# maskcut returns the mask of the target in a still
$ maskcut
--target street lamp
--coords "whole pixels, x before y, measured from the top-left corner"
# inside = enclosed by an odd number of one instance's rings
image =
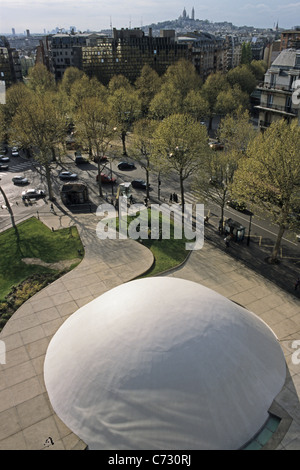
[[[250,242],[251,225],[253,213],[251,211],[247,210],[244,213],[250,216],[249,226],[247,240],[247,246],[249,246]]]

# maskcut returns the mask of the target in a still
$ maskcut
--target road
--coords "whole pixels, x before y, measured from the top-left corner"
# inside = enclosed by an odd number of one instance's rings
[[[30,183],[26,188],[44,189],[47,194],[47,186],[44,178],[32,162],[20,157],[12,157],[10,153],[9,170],[0,172],[1,184],[8,197],[17,221],[21,220],[30,214],[35,215],[39,213],[50,211],[50,205],[47,198],[29,203],[24,203],[21,198],[21,193],[25,188],[13,184],[11,180],[14,175],[21,174],[27,177]],[[97,169],[97,164],[93,162],[76,166],[74,160],[74,152],[69,151],[61,163],[56,163],[52,173],[52,180],[55,197],[61,202],[60,191],[62,184],[58,176],[62,169],[78,173],[78,181],[84,182],[89,187],[89,196],[92,203],[96,208],[101,202],[98,185],[96,181]],[[110,176],[112,170],[113,177],[117,178],[117,183],[112,190],[112,185],[103,185],[103,195],[109,198],[115,197],[118,184],[131,181],[136,178],[146,179],[145,171],[137,162],[135,171],[120,171],[117,166],[120,160],[119,158],[112,158],[103,168],[103,172]],[[151,190],[150,195],[150,200],[164,202],[169,202],[170,194],[176,193],[180,195],[179,180],[177,175],[160,175],[161,183],[158,187],[158,174],[154,170],[150,175]],[[276,239],[278,229],[266,218],[260,219],[254,214],[251,223],[251,242],[266,246],[272,246]],[[295,233],[287,231],[282,242],[281,256],[292,257],[299,260],[300,266],[300,244],[297,240]],[[228,207],[225,210],[225,217],[230,217],[245,226],[247,236],[249,231],[249,216]],[[204,213],[209,215],[211,223],[217,226],[220,216],[220,210],[214,203],[206,203]],[[0,217],[0,229],[10,225],[10,217],[2,202]],[[202,202],[196,200],[190,188],[190,181],[185,181],[185,195],[186,203]],[[133,189],[133,197],[135,202],[143,202],[145,197],[145,191]],[[130,157],[125,159],[130,162]]]

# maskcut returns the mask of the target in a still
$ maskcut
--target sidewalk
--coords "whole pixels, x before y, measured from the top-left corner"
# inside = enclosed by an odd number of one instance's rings
[[[96,236],[96,225],[99,220],[94,214],[74,214],[65,212],[54,215],[40,216],[41,220],[47,225],[56,229],[76,224],[85,248],[85,257],[79,266],[41,291],[22,305],[9,321],[0,334],[0,340],[5,342],[7,352],[5,365],[0,365],[0,450],[9,449],[17,449],[36,450],[49,448],[58,450],[85,449],[85,444],[67,428],[53,412],[45,387],[43,377],[43,364],[48,345],[52,337],[66,319],[79,308],[108,290],[132,279],[146,271],[153,262],[152,254],[140,243],[130,240],[99,240]],[[241,304],[262,318],[273,330],[278,337],[286,357],[288,369],[288,375],[286,385],[278,398],[278,402],[289,414],[293,420],[288,432],[277,448],[290,450],[295,449],[300,450],[300,409],[299,405],[300,385],[300,365],[294,365],[291,359],[293,353],[292,342],[300,339],[300,300],[292,293],[287,292],[265,278],[264,272],[260,273],[263,263],[260,259],[261,253],[256,251],[255,245],[250,245],[249,249],[237,252],[241,247],[232,248],[232,252],[224,252],[223,238],[218,235],[213,226],[208,226],[205,232],[206,240],[203,249],[192,253],[187,262],[181,268],[165,275],[177,276],[198,282]],[[245,260],[237,258],[237,253],[244,253]],[[253,269],[246,266],[246,262],[253,262]],[[280,267],[279,276],[283,275]]]

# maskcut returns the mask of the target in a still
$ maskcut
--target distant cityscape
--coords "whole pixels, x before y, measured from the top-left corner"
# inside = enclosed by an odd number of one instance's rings
[[[192,62],[203,83],[210,74],[218,72],[225,73],[241,64],[243,47],[246,43],[251,48],[251,60],[264,61],[269,70],[275,61],[277,67],[271,75],[279,73],[277,87],[285,75],[289,77],[290,73],[285,65],[278,68],[279,55],[285,50],[293,49],[296,53],[288,58],[288,66],[292,71],[292,79],[300,78],[300,26],[295,26],[289,30],[281,29],[279,21],[271,28],[263,29],[252,26],[238,27],[229,22],[214,23],[207,20],[195,19],[195,8],[189,13],[184,9],[177,19],[137,28],[122,28],[118,30],[111,25],[111,29],[98,31],[79,31],[76,25],[70,26],[68,30],[59,28],[40,34],[31,33],[28,28],[24,34],[17,34],[13,27],[11,34],[0,35],[0,82],[5,83],[5,89],[16,82],[26,81],[29,69],[36,64],[43,64],[55,77],[56,81],[61,80],[67,68],[72,66],[82,70],[88,77],[95,77],[106,86],[113,76],[123,74],[132,84],[138,78],[144,66],[148,65],[160,75],[164,74],[169,66],[181,59],[185,59]],[[279,114],[286,113],[289,119],[295,117],[299,114],[291,108],[291,96],[293,84],[289,82],[282,87],[288,88],[284,103],[281,96],[279,104],[275,106],[269,92],[260,111],[260,121],[265,128],[270,121],[269,111]],[[265,95],[265,87],[257,89],[257,106],[261,97]]]

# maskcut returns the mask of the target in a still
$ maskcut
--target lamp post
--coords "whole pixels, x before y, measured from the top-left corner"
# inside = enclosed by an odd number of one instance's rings
[[[250,217],[249,226],[247,240],[247,246],[249,246],[250,242],[250,241],[251,225],[253,213],[251,211],[247,211],[247,213]]]
[[[158,174],[158,199],[160,202],[160,196],[161,186],[160,171]]]

